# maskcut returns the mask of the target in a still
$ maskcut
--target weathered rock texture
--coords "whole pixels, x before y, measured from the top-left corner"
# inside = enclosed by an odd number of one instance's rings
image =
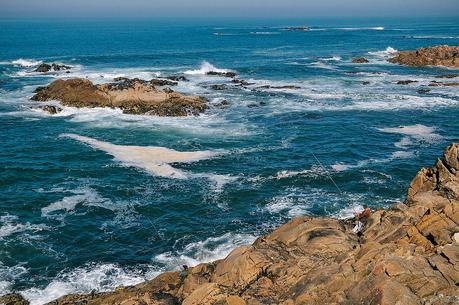
[[[443,45],[432,47],[420,48],[415,51],[405,51],[397,52],[394,57],[388,60],[388,61],[392,63],[396,63],[404,65],[416,67],[427,66],[442,66],[459,68],[459,46],[453,46]]]
[[[377,305],[434,305],[459,304],[459,144],[452,144],[445,151],[442,159],[438,159],[433,167],[421,169],[410,184],[405,202],[397,204],[387,210],[376,210],[368,221],[361,237],[351,233],[352,221],[345,221],[329,218],[296,218],[267,235],[256,240],[252,245],[237,248],[224,259],[190,268],[185,275],[175,272],[165,273],[152,280],[136,286],[118,289],[114,292],[85,295],[69,295],[49,304],[59,305],[70,304],[113,304],[134,305],[138,304],[233,305],[279,304],[284,305],[306,304]]]
[[[119,78],[117,82],[95,85],[91,81],[83,79],[76,78],[65,80],[57,80],[45,87],[38,87],[32,100],[39,101],[59,100],[64,106],[83,107],[103,107],[120,108],[124,113],[133,114],[145,114],[163,116],[177,116],[196,115],[205,111],[207,107],[203,98],[195,96],[188,96],[169,90],[162,90],[154,87],[158,85],[172,85],[176,83],[166,80],[159,80],[155,79],[150,81],[135,79]]]

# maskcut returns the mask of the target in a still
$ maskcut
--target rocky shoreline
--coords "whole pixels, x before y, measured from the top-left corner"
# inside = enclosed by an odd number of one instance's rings
[[[396,53],[394,57],[390,58],[388,61],[391,63],[397,63],[403,65],[415,67],[432,66],[442,66],[454,68],[459,68],[459,46],[454,46],[443,45],[439,46],[420,48],[414,51],[401,51]]]
[[[177,81],[164,79],[153,79],[149,81],[138,79],[118,78],[114,82],[95,85],[89,80],[78,78],[64,80],[59,79],[44,87],[39,87],[35,90],[35,94],[31,99],[35,101],[43,102],[55,100],[59,101],[62,105],[81,108],[86,107],[90,108],[99,107],[120,108],[125,114],[136,114],[166,116],[177,116],[198,115],[206,110],[207,106],[203,97],[185,95],[174,91],[168,87],[161,89],[159,87],[176,85],[178,80],[184,80],[177,77]],[[53,115],[61,110],[57,108],[38,106]]]
[[[183,272],[166,272],[151,280],[132,287],[121,287],[112,292],[68,295],[50,303],[54,305],[77,304],[170,305],[174,304],[195,305],[249,305],[272,304],[292,305],[299,304],[333,304],[352,305],[356,304],[407,305],[419,304],[430,305],[459,304],[459,144],[452,144],[445,149],[442,159],[437,159],[433,167],[420,170],[410,184],[405,202],[393,205],[390,209],[373,211],[360,237],[351,232],[353,221],[322,217],[313,218],[305,217],[296,218],[265,236],[258,238],[252,245],[236,248],[224,259],[195,266]],[[0,298],[0,303],[10,305],[29,304],[20,295],[11,294]]]

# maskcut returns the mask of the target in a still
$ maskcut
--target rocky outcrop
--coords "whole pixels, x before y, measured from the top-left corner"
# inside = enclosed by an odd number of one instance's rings
[[[33,71],[36,72],[41,72],[43,73],[53,71],[70,70],[71,68],[71,67],[66,65],[53,63],[51,64],[42,63]]]
[[[443,82],[431,81],[429,84],[429,86],[434,87],[448,87],[459,86],[459,82]]]
[[[43,111],[47,112],[52,115],[59,113],[62,111],[62,108],[58,107],[59,106],[49,105],[44,105],[42,106],[34,107],[34,109],[39,109]]]
[[[258,238],[252,245],[236,248],[224,259],[210,263],[201,264],[182,272],[167,272],[150,281],[131,287],[120,288],[113,292],[84,295],[67,295],[49,304],[55,305],[82,304],[156,305],[161,304],[210,305],[252,305],[269,304],[292,305],[300,304],[369,305],[428,305],[459,304],[459,144],[452,144],[445,150],[443,158],[436,160],[434,167],[421,169],[410,184],[405,202],[396,204],[388,210],[377,210],[370,217],[360,237],[352,233],[353,220],[346,221],[330,218],[295,218],[266,236]]]
[[[236,73],[230,71],[224,72],[213,71],[210,71],[206,72],[206,75],[217,76],[219,76],[233,78],[236,76]]]
[[[207,107],[203,98],[194,96],[188,96],[175,92],[170,89],[160,90],[154,86],[161,85],[168,85],[172,81],[166,80],[159,80],[155,79],[150,81],[135,79],[119,78],[116,82],[97,85],[88,80],[76,78],[65,80],[57,80],[45,87],[38,87],[35,91],[35,95],[31,98],[35,101],[43,101],[56,100],[65,106],[82,107],[108,107],[121,109],[124,113],[133,114],[145,114],[163,116],[176,116],[197,115],[205,111]]]
[[[432,47],[420,48],[414,51],[405,51],[397,52],[394,57],[388,60],[389,62],[404,65],[416,67],[429,66],[443,66],[450,67],[459,68],[459,46],[453,46],[444,45]]]
[[[352,61],[352,63],[369,63],[369,60],[364,57],[356,57],[358,58],[353,58]]]
[[[9,305],[29,305],[29,302],[22,297],[21,295],[13,293],[12,293],[0,297],[0,304]]]

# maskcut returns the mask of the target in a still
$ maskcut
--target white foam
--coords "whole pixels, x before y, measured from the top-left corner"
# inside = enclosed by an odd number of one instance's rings
[[[340,61],[342,60],[341,56],[333,56],[331,57],[321,58],[321,60],[326,61]]]
[[[341,163],[339,162],[332,165],[331,166],[332,169],[337,172],[348,171],[346,170],[365,167],[371,166],[373,164],[389,163],[390,162],[397,159],[407,159],[413,157],[413,152],[409,151],[395,151],[389,156],[385,158],[378,159],[372,158],[359,161],[357,163],[353,164],[347,164]]]
[[[22,223],[18,222],[18,217],[8,214],[0,217],[0,222],[2,225],[0,228],[0,240],[12,235],[24,232],[37,232],[42,231],[47,229],[47,226],[40,224],[31,224],[30,222]]]
[[[94,190],[87,187],[69,191],[75,195],[68,196],[45,207],[41,209],[42,217],[53,216],[53,212],[65,210],[67,212],[75,209],[78,204],[83,204],[103,207],[107,207],[108,205],[112,205],[110,200],[102,197]]]
[[[398,52],[399,51],[389,46],[384,50],[380,51],[368,52],[371,56],[372,55],[385,58],[393,55],[394,54]]]
[[[29,68],[30,67],[36,66],[42,63],[42,61],[35,60],[29,59],[24,59],[20,58],[20,59],[15,60],[11,62],[13,65],[17,65],[23,67]]]
[[[324,63],[324,62],[319,61],[317,62],[313,62],[310,64],[311,66],[323,69],[330,70],[336,70],[336,67],[333,66],[329,64]]]
[[[229,70],[223,69],[218,68],[206,61],[203,61],[201,64],[200,68],[195,70],[188,70],[184,72],[185,74],[192,75],[205,75],[209,72],[213,72],[224,73],[229,72]]]
[[[207,238],[206,240],[188,244],[182,251],[174,252],[167,252],[154,257],[154,261],[164,265],[166,270],[178,270],[183,265],[194,266],[200,263],[213,261],[224,258],[235,248],[244,245],[252,243],[257,238],[254,236],[249,234],[233,233],[227,233],[221,236]]]
[[[258,31],[256,32],[250,32],[251,35],[277,35],[281,33],[277,32],[274,32]]]
[[[300,176],[306,176],[315,178],[323,175],[323,169],[317,165],[313,165],[308,169],[300,171],[287,170],[283,170],[276,173],[276,174],[273,178],[277,179],[278,180],[295,177]]]
[[[10,267],[6,266],[0,261],[0,296],[10,293],[12,290],[13,282],[18,278],[19,278],[24,275],[28,272],[27,268],[24,267],[25,264],[19,264],[15,266]]]
[[[117,145],[82,136],[71,134],[64,134],[60,136],[71,138],[87,144],[94,148],[102,150],[111,155],[118,161],[127,166],[139,168],[144,170],[150,174],[163,177],[172,178],[183,179],[187,178],[187,174],[184,172],[171,166],[170,163],[189,163],[211,158],[217,155],[217,152],[205,151],[181,152],[163,147],[143,146],[139,146]]]
[[[75,269],[69,272],[59,274],[53,281],[44,288],[32,288],[19,292],[29,301],[31,305],[41,305],[52,301],[64,295],[78,293],[89,293],[93,291],[101,292],[114,290],[116,287],[134,285],[154,277],[157,273],[151,268],[150,272],[143,272],[126,270],[114,264],[92,264]]]
[[[378,128],[377,130],[382,131],[380,132],[399,134],[411,137],[413,139],[419,141],[424,141],[428,143],[434,143],[439,140],[443,138],[440,134],[435,133],[436,129],[435,127],[431,127],[420,124],[413,125],[403,126],[398,127]],[[404,147],[412,143],[410,140],[403,137],[401,141],[394,144],[399,147]]]
[[[381,26],[376,26],[378,27],[351,27],[335,28],[337,30],[351,31],[368,30],[374,30],[381,31],[385,29],[385,28]]]
[[[362,205],[360,204],[351,204],[338,211],[334,216],[339,219],[347,219],[352,218],[354,217],[354,213],[359,213],[363,211],[364,209]]]

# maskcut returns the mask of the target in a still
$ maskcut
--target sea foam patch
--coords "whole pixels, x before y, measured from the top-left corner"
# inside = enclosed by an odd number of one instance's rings
[[[214,72],[223,73],[228,72],[230,71],[226,69],[222,69],[218,68],[206,61],[203,61],[199,69],[192,70],[188,70],[184,72],[185,74],[192,75],[205,75],[209,72]]]
[[[380,128],[376,129],[385,133],[390,133],[403,135],[408,136],[401,139],[399,142],[395,143],[395,146],[403,148],[413,143],[412,142],[411,139],[420,142],[434,143],[434,142],[442,139],[443,138],[440,134],[435,133],[436,129],[435,127],[426,126],[421,124],[416,124],[414,125],[402,126],[396,127]]]
[[[101,141],[95,139],[74,134],[62,134],[61,137],[67,137],[87,144],[94,148],[101,150],[113,156],[118,161],[127,166],[139,168],[144,170],[150,174],[163,177],[181,179],[187,178],[187,173],[175,168],[170,165],[172,163],[189,163],[211,158],[217,155],[217,152],[209,151],[196,151],[182,152],[163,147],[145,146],[140,146],[118,145]]]

